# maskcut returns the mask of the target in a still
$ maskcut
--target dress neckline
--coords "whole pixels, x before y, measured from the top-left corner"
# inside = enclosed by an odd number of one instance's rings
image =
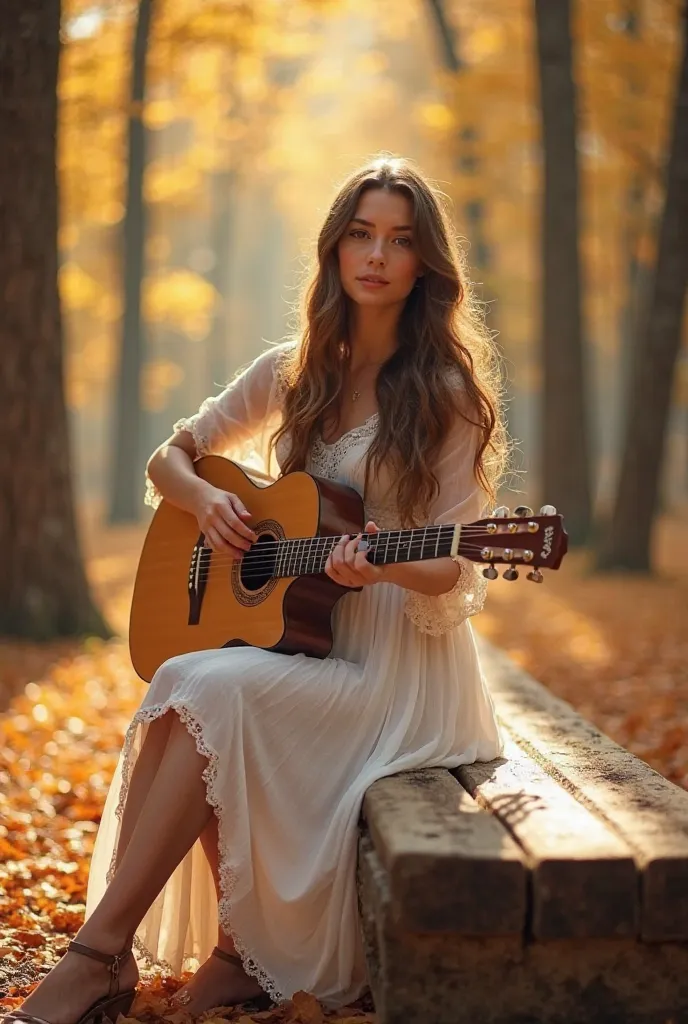
[[[340,444],[340,442],[354,434],[365,429],[379,416],[379,412],[375,411],[361,423],[351,428],[343,433],[335,440],[331,442],[326,442],[320,435],[319,440],[321,445],[325,448],[333,448]]]

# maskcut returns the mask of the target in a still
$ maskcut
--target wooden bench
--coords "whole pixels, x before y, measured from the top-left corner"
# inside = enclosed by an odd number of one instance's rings
[[[490,645],[481,641],[481,657],[507,741],[506,758],[454,770],[424,769],[380,779],[367,792],[361,813],[358,882],[362,926],[371,987],[379,1024],[635,1024],[681,1024],[688,1021],[688,794],[605,736]]]

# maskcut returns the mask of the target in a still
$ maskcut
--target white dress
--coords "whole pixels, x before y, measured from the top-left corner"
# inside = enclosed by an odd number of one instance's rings
[[[456,587],[447,594],[430,598],[389,583],[379,583],[344,596],[333,611],[334,649],[327,659],[285,655],[251,647],[201,651],[173,658],[159,667],[129,728],[99,830],[89,877],[87,917],[99,901],[111,875],[121,817],[132,770],[149,722],[173,707],[194,737],[198,751],[208,758],[206,795],[218,818],[222,897],[218,908],[210,870],[198,841],[168,881],[141,924],[135,941],[140,957],[178,971],[206,958],[216,943],[218,920],[233,940],[246,968],[278,1002],[305,989],[331,1010],[356,1000],[368,985],[359,924],[356,873],[359,814],[366,789],[379,778],[407,770],[491,760],[502,752],[502,739],[480,667],[468,617],[481,609],[486,584],[474,563],[461,559],[462,571]],[[280,371],[288,346],[276,346],[259,357],[217,397],[206,400],[196,415],[174,426],[192,430],[200,453],[221,453],[275,473],[278,466],[267,458],[267,438],[279,421],[284,382]],[[469,522],[481,515],[485,499],[472,474],[475,433],[462,419],[445,443],[436,472],[441,487],[429,522]],[[363,489],[364,456],[377,428],[377,414],[332,444],[315,443],[308,468],[313,473]],[[384,473],[365,496],[366,514],[384,529],[399,526],[394,507],[385,503]],[[156,506],[160,497],[148,480],[147,502]]]

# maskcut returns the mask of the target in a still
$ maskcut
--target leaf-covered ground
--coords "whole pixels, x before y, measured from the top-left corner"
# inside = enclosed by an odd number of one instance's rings
[[[3,642],[0,651],[0,755],[0,1010],[15,1007],[63,951],[82,920],[89,860],[102,807],[126,725],[145,688],[132,671],[124,638],[108,642],[64,643],[47,647]],[[475,622],[481,631],[613,737],[670,778],[688,788],[688,559],[684,519],[663,522],[658,546],[658,579],[589,575],[585,555],[569,556],[559,574],[550,573],[544,586],[498,581],[492,585],[488,608]],[[140,528],[87,532],[90,576],[112,625],[125,636],[134,571],[143,534]],[[215,1011],[201,1019],[317,1024],[327,1019],[373,1021],[372,1005],[366,999],[336,1014],[327,1014],[313,998],[302,992],[289,1004],[269,1012],[246,1014],[246,1007]],[[155,1024],[192,1024],[182,1011],[165,1013],[166,998],[181,981],[148,975],[130,1019]]]

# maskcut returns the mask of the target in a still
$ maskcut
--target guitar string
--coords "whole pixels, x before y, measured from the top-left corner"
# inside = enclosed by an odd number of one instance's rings
[[[316,536],[308,537],[284,538],[274,542],[255,542],[251,548],[245,551],[245,557],[258,550],[263,554],[278,557],[283,551],[287,557],[292,557],[296,552],[294,546],[290,549],[288,545],[309,545],[308,554],[317,553],[317,544],[331,542],[333,548],[339,543],[341,535],[331,536]],[[534,537],[533,533],[486,535],[484,529],[462,526],[460,538],[461,543],[477,536],[485,538],[484,547],[496,543],[506,546],[513,545],[517,538]],[[376,541],[370,548],[375,549],[377,545],[387,543],[391,545],[402,542],[398,535],[407,531],[381,531],[389,536],[389,540]],[[438,538],[437,534],[421,537],[413,537],[403,543],[413,546],[436,542]],[[203,546],[202,550],[210,553],[217,559],[226,558],[235,561],[235,556]],[[154,558],[150,561],[157,565],[167,564],[174,565],[179,561],[179,557],[167,559]],[[179,549],[179,541],[175,542],[162,542],[156,545],[156,549]],[[441,526],[427,528],[428,530],[453,529],[454,524],[442,524]],[[364,537],[379,537],[379,534],[363,534]],[[448,536],[443,540],[444,544],[449,540]],[[306,550],[301,550],[299,554],[304,555]]]
[[[330,554],[338,544],[330,538],[321,538],[330,542],[321,545],[307,548],[287,547],[271,552],[265,552],[266,545],[258,545],[244,552],[242,560],[233,555],[208,548],[201,548],[200,557],[202,561],[211,561],[214,566],[221,566],[246,559],[254,566],[274,564],[282,555],[282,561],[286,564],[295,560],[301,562],[311,559],[321,558],[326,554]],[[420,552],[421,558],[409,559],[405,557],[398,559],[399,562],[426,560],[422,557],[424,545],[428,543],[432,546],[437,541],[418,538],[405,543],[402,549],[399,543],[403,555],[409,552]],[[159,569],[178,565],[181,559],[164,559],[152,558],[148,564],[151,568]],[[490,545],[484,543],[470,544],[462,536],[459,545],[459,555],[464,550],[479,551]],[[375,552],[383,550],[383,545],[372,545],[366,550]],[[392,549],[397,542],[392,539],[387,545],[387,549]],[[448,545],[451,538],[447,537],[441,541],[442,546]],[[450,557],[450,550],[442,554],[432,557]],[[192,563],[189,559],[189,571],[192,571]],[[505,546],[495,551],[504,550]]]
[[[220,552],[215,552],[210,549],[203,549],[200,571],[205,564],[220,569],[244,561],[254,570],[274,566],[279,560],[279,555],[264,556],[264,552],[252,550],[245,553],[242,559]],[[284,566],[294,562],[305,563],[310,559],[314,560],[326,558],[333,550],[336,545],[308,552],[292,550],[283,559]],[[422,556],[422,543],[418,542],[405,549],[403,553],[418,553],[421,557],[412,558],[404,557],[382,564],[404,564],[410,561],[427,561]],[[461,555],[465,552],[480,552],[488,545],[482,544],[467,544],[462,541],[459,546],[458,554]],[[156,570],[175,565],[176,562],[152,560],[148,565]],[[501,561],[501,552],[507,548],[495,548],[495,561]],[[450,557],[450,551],[447,551],[432,557]],[[524,549],[513,548],[516,552]],[[367,550],[377,551],[376,547]],[[189,572],[193,571],[190,564]],[[489,564],[489,558],[484,562]]]
[[[471,534],[486,535],[485,527],[472,524],[442,523],[444,524],[433,524],[423,527],[390,529],[368,534],[361,530],[356,531],[364,536],[375,537],[381,534],[418,533],[425,531],[438,531],[444,529],[453,529],[456,525],[460,525],[462,534]],[[261,542],[265,546],[278,545],[287,542],[305,541],[307,542],[329,540],[337,541],[342,537],[342,533],[324,535],[316,534],[290,538],[279,538],[275,540]],[[159,541],[155,547],[164,548],[179,548],[179,541]],[[516,536],[519,534],[512,534],[500,533],[492,536]],[[271,531],[267,529],[263,531],[263,535],[271,535]],[[199,526],[198,532],[200,536],[203,532]],[[522,530],[520,534],[524,534],[528,531]],[[356,533],[348,535],[355,538]]]
[[[257,564],[250,562],[242,573],[239,567],[240,576],[244,580],[264,576],[271,578],[296,578],[303,575],[316,575],[324,571],[324,563],[317,569],[308,570],[292,573],[284,572],[275,577],[272,571],[275,566],[275,560],[271,559]],[[224,574],[227,569],[236,565],[240,566],[240,560],[234,559],[227,559],[221,565],[211,562],[205,567],[201,567],[193,578],[199,582],[206,582],[211,575],[216,576]],[[468,545],[463,551],[475,553],[482,551],[482,546]],[[391,564],[404,565],[419,561],[422,559],[405,559]],[[488,565],[490,561],[474,560],[477,564]],[[515,559],[520,564],[530,567],[535,563],[521,562]],[[500,562],[499,558],[495,558],[494,562]],[[511,564],[506,561],[502,564]]]

